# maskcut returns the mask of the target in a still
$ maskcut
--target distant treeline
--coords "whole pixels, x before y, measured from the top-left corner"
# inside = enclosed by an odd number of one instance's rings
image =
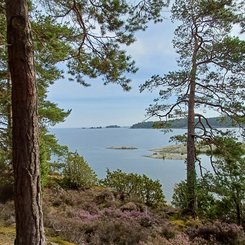
[[[120,128],[120,126],[116,125],[108,125],[110,126],[106,126],[106,128]]]
[[[165,121],[154,121],[140,122],[132,125],[131,128],[187,128],[187,118],[183,118],[181,119],[177,119]],[[236,127],[236,125],[230,118],[226,117],[211,117],[213,118],[208,118],[208,122],[212,127],[217,128],[221,128]],[[205,120],[202,120],[202,123],[206,126],[207,124]]]

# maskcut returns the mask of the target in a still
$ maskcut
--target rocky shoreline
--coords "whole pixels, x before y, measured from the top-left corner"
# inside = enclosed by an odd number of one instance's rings
[[[186,145],[182,144],[178,144],[180,145],[173,145],[157,148],[149,150],[153,152],[151,155],[147,155],[146,157],[155,158],[153,159],[157,159],[180,160],[185,160],[187,155]]]
[[[187,149],[186,144],[178,144],[174,145],[171,145],[153,149],[149,150],[153,152],[151,155],[144,156],[147,157],[148,157],[156,159],[161,159],[166,160],[164,159],[173,160],[185,160],[187,156]],[[198,151],[202,153],[206,153],[208,151],[208,147],[207,146],[203,146],[199,148],[198,147]]]

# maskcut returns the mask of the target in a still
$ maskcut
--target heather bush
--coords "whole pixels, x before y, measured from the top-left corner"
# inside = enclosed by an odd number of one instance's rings
[[[44,216],[44,224],[46,228],[47,235],[52,236],[60,236],[69,241],[73,242],[78,245],[83,245],[88,243],[84,243],[86,239],[85,240],[84,232],[84,228],[81,223],[80,219],[75,218],[71,218],[69,219],[63,215],[52,214],[50,213]]]
[[[244,233],[243,228],[235,224],[221,223],[223,222],[216,221],[216,222],[198,227],[192,227],[187,230],[187,232],[190,238],[193,242],[195,244],[208,244],[212,245],[213,244],[217,245],[220,244],[233,245],[244,244],[245,240],[244,239]]]
[[[140,240],[139,245],[171,245],[171,243],[166,239],[162,237],[158,236],[157,236],[153,238],[150,237],[149,240],[145,241],[141,241]]]
[[[84,158],[77,153],[75,152],[76,153],[69,152],[66,160],[64,170],[63,172],[64,176],[64,182],[67,187],[76,189],[79,188],[85,188],[83,189],[89,188],[96,185],[97,181],[97,178],[95,173],[84,159]]]
[[[171,239],[169,241],[171,245],[189,245],[191,244],[188,236],[184,233],[179,233],[177,234]]]
[[[106,179],[102,180],[102,184],[106,186],[114,188],[120,195],[121,199],[128,199],[137,201],[137,200],[142,202],[149,206],[156,206],[165,204],[164,196],[162,191],[160,182],[157,180],[155,181],[149,178],[145,175],[142,175],[122,172],[121,170],[117,170],[112,172],[107,169],[107,174]]]
[[[117,205],[118,202],[121,202],[117,199],[116,198],[116,193],[113,192],[116,192],[110,189],[111,188],[106,188],[99,193],[94,200],[95,203],[101,207],[108,207]]]
[[[157,235],[153,237],[149,237],[148,240],[144,241],[140,241],[139,244],[140,245],[188,245],[192,244],[189,239],[187,235],[183,233],[177,233],[173,238],[169,239],[166,238],[161,236]],[[198,245],[200,244],[196,244],[194,245]]]
[[[171,215],[172,222],[162,213],[169,212],[176,214],[172,210],[168,211],[168,207],[150,208],[141,203],[130,201],[126,202],[117,200],[117,203],[110,206],[98,204],[108,199],[108,202],[115,202],[117,192],[110,189],[93,188],[86,190],[69,190],[56,187],[44,190],[44,218],[46,231],[47,235],[59,236],[78,245],[147,245],[220,245],[224,244],[229,245],[240,245],[245,244],[243,239],[244,233],[239,226],[218,222],[211,224],[203,225],[202,221],[190,220],[182,220],[180,216],[178,221],[173,219],[175,215]],[[184,226],[180,229],[176,226],[181,221]],[[7,220],[12,222],[12,216],[8,215]],[[0,212],[7,209],[0,205]]]
[[[176,235],[176,231],[174,226],[167,223],[163,225],[161,225],[160,234],[164,237],[169,240],[170,239],[174,239],[174,238]]]
[[[58,235],[79,245],[91,244],[96,245],[106,244],[117,245],[124,245],[128,244],[133,245],[139,244],[139,241],[146,241],[151,236],[152,230],[141,225],[139,221],[147,215],[143,213],[137,213],[123,212],[118,209],[107,208],[96,214],[93,214],[87,211],[76,209],[78,210],[69,211],[69,214],[63,214],[63,216],[55,214],[51,214],[45,215],[45,226],[51,228],[53,232],[52,235]]]
[[[124,245],[128,244],[135,245],[139,244],[140,239],[141,240],[147,240],[149,233],[146,232],[136,221],[132,219],[128,220],[118,218],[116,219],[112,219],[109,217],[105,217],[101,219],[100,220],[97,224],[96,230],[93,230],[93,233],[88,237],[87,235],[87,240],[88,244],[99,245],[103,244],[120,245]]]

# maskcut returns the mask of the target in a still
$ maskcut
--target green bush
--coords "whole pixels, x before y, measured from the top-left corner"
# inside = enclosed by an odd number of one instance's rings
[[[69,151],[67,146],[62,146],[58,144],[57,140],[54,135],[48,133],[47,129],[41,127],[41,129],[39,133],[39,139],[40,165],[41,181],[42,187],[47,187],[45,186],[50,185],[49,180],[49,175],[55,171],[59,173],[61,173],[63,166],[64,159],[66,159]],[[57,160],[54,162],[51,160],[53,159]]]
[[[196,211],[198,216],[201,217],[211,218],[215,218],[217,216],[214,216],[216,211],[215,208],[215,200],[214,196],[210,192],[205,180],[203,179],[197,179],[196,186],[196,193],[197,209]],[[172,197],[172,205],[178,208],[185,210],[187,207],[187,185],[186,181],[182,181],[176,185],[174,189],[174,193]]]
[[[47,152],[43,143],[41,143],[39,144],[40,150],[40,169],[41,179],[41,183],[42,187],[45,187],[47,185],[48,181],[48,176],[50,171],[50,167],[48,159],[49,159],[48,154],[48,152]]]
[[[131,199],[135,199],[141,201],[149,206],[154,206],[161,205],[165,203],[164,196],[162,191],[160,182],[157,180],[155,181],[149,178],[145,175],[141,175],[130,173],[125,173],[120,170],[112,171],[107,170],[107,174],[106,178],[101,183],[109,187],[115,188],[116,191],[120,193],[121,196]]]
[[[83,189],[89,188],[97,184],[97,178],[95,173],[84,159],[84,158],[77,153],[69,152],[66,159],[63,173],[64,177],[64,182],[67,187],[75,189],[80,188],[85,188]]]

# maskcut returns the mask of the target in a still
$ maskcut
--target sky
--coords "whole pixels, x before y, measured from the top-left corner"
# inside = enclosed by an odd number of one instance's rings
[[[110,125],[129,126],[147,120],[146,109],[158,95],[158,89],[152,92],[146,91],[139,93],[139,85],[142,84],[153,75],[163,75],[171,71],[177,70],[177,55],[172,45],[172,41],[174,37],[174,32],[176,24],[171,23],[169,9],[165,9],[165,13],[166,19],[161,23],[155,24],[151,23],[146,31],[141,31],[136,34],[136,42],[127,48],[128,54],[131,55],[136,64],[139,69],[137,73],[130,76],[132,80],[131,87],[131,91],[125,92],[119,85],[113,84],[103,85],[103,80],[99,78],[91,82],[92,86],[88,87],[84,87],[78,83],[70,81],[66,78],[57,81],[49,87],[48,99],[53,102],[58,104],[59,107],[68,110],[72,110],[68,118],[62,123],[55,125],[55,127],[62,128],[73,128],[106,126]],[[239,28],[234,27],[234,34],[237,35],[239,31]],[[208,117],[218,115],[208,111]],[[245,34],[243,34],[241,39],[245,39]],[[157,118],[151,118],[148,120],[157,120]]]
[[[92,86],[88,87],[84,87],[74,81],[72,82],[65,78],[57,81],[49,88],[48,99],[53,102],[57,103],[59,107],[66,110],[71,109],[73,110],[65,122],[55,125],[55,127],[64,128],[77,127],[75,128],[86,127],[92,127],[100,126],[104,127],[109,125],[130,126],[135,123],[144,121],[147,118],[145,109],[150,105],[157,96],[157,91],[139,93],[139,85],[142,84],[154,74],[162,75],[176,68],[176,55],[172,45],[173,34],[175,27],[170,18],[166,18],[162,23],[154,24],[150,24],[147,30],[136,33],[136,43],[127,48],[128,54],[136,61],[136,65],[139,69],[137,73],[130,76],[132,78],[131,91],[127,92],[123,91],[121,87],[115,84],[103,85],[102,79],[97,79],[91,82]]]

